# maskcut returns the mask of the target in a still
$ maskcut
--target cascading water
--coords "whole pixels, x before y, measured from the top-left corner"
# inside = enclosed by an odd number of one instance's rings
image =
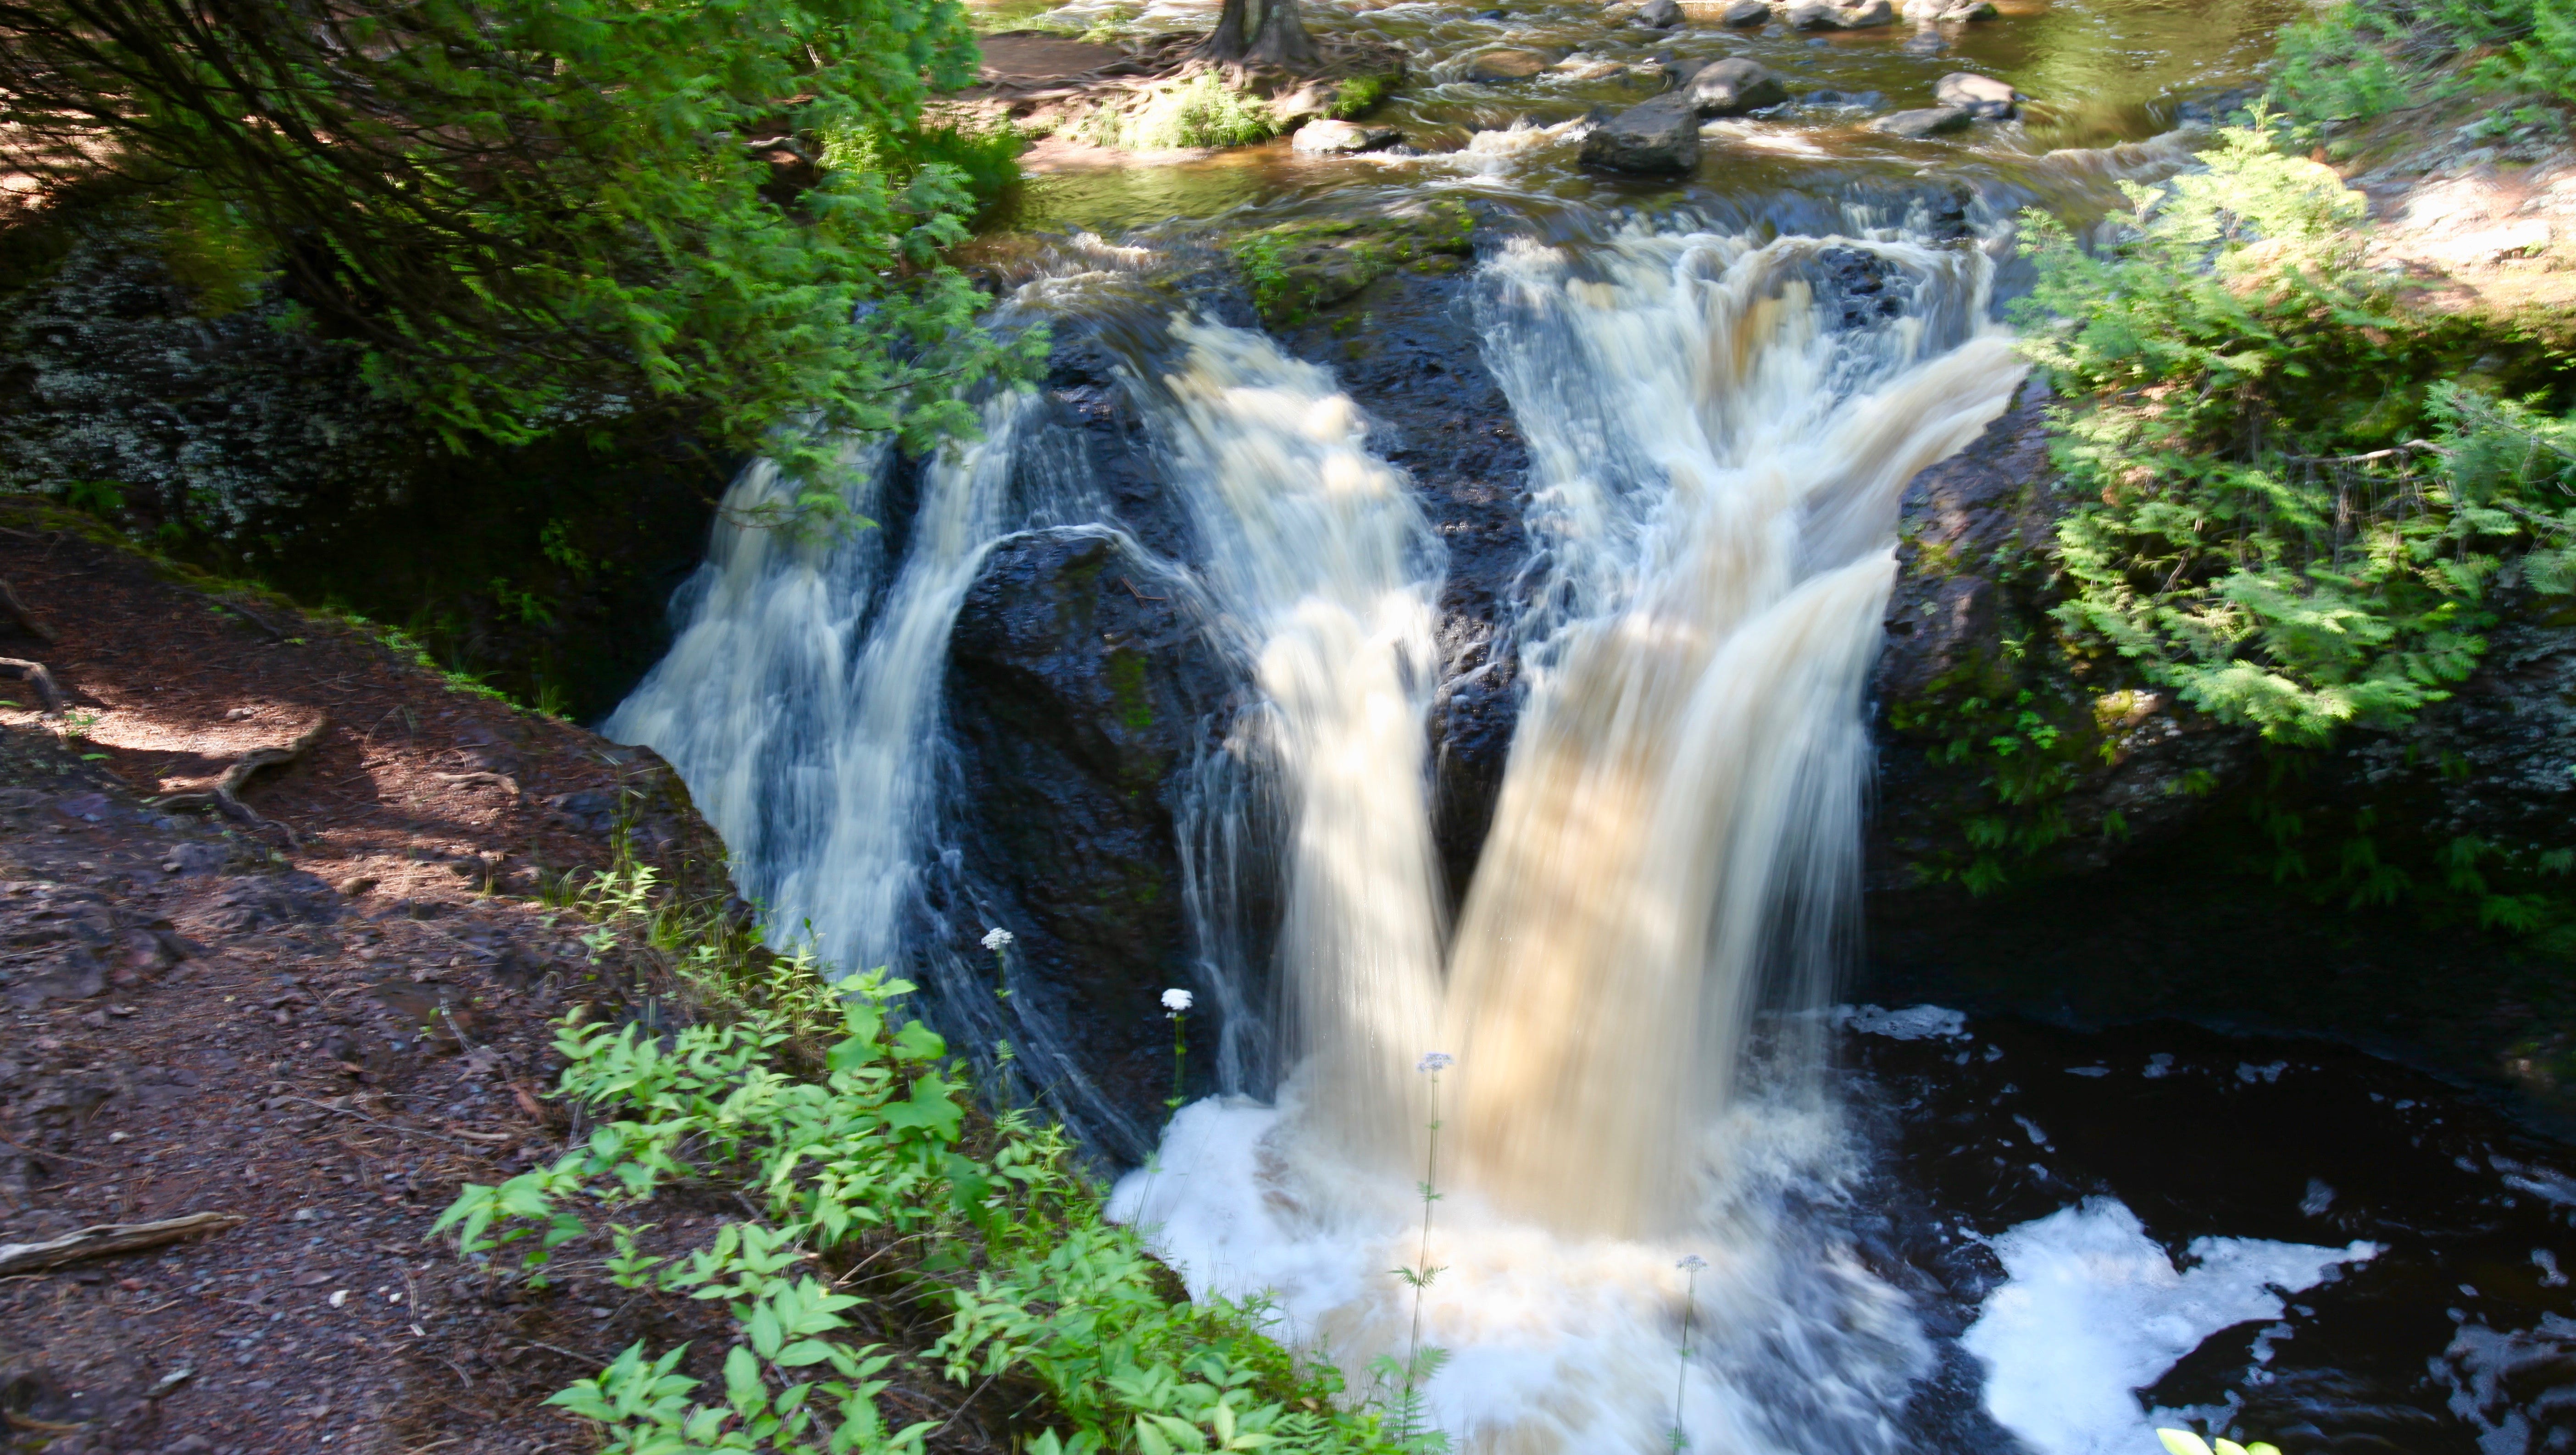
[[[928,976],[978,1044],[1010,1039],[1023,1070],[1077,1129],[1095,1137],[1136,1136],[1122,1111],[1098,1094],[1056,1026],[1008,1015],[979,992],[989,969],[968,964],[948,944],[924,895],[937,814],[946,651],[961,602],[987,552],[1011,530],[1086,520],[1099,512],[1088,479],[1059,453],[1026,448],[1037,404],[1028,391],[1003,391],[983,406],[979,439],[944,449],[925,463],[896,559],[876,527],[779,530],[793,506],[794,486],[767,460],[749,466],[725,496],[707,563],[674,605],[684,623],[670,652],[603,727],[611,738],[650,745],[672,762],[729,848],[739,889],[759,904],[774,942],[811,949],[837,971],[886,966]],[[877,447],[845,461],[842,505],[860,517],[880,509],[892,474],[891,452]]]
[[[1904,1388],[1928,1356],[1900,1296],[1862,1272],[1825,1217],[1789,1215],[1789,1200],[1829,1206],[1849,1168],[1831,1110],[1801,1087],[1795,1047],[1776,1058],[1769,1095],[1738,1097],[1740,1055],[1763,984],[1787,985],[1781,1009],[1819,1008],[1840,918],[1851,905],[1866,754],[1858,702],[1891,579],[1896,497],[1914,473],[1964,444],[2003,408],[2023,371],[1987,315],[1985,255],[1892,241],[1628,236],[1583,255],[1519,243],[1488,265],[1483,313],[1488,351],[1537,457],[1529,524],[1542,549],[1520,635],[1532,680],[1494,822],[1451,952],[1438,1044],[1460,1057],[1446,1127],[1463,1154],[1431,1235],[1422,1338],[1452,1355],[1427,1392],[1432,1418],[1468,1449],[1529,1452],[1664,1449],[1679,1431],[1701,1449],[1891,1450]],[[1416,1264],[1414,1187],[1427,1117],[1423,1081],[1384,1073],[1434,1042],[1372,1046],[1355,1074],[1328,1042],[1290,1077],[1278,1110],[1207,1101],[1176,1117],[1159,1163],[1122,1183],[1116,1211],[1149,1225],[1198,1290],[1271,1294],[1299,1336],[1351,1366],[1407,1346],[1412,1291],[1382,1270]],[[1288,954],[1287,980],[1390,999],[1343,1012],[1381,1036],[1422,1023],[1419,981]],[[1678,1414],[1672,1400],[1685,1252],[1715,1262],[1697,1281],[1699,1339]],[[1340,832],[1400,832],[1419,795],[1385,794]],[[1340,944],[1331,927],[1291,926],[1304,945]],[[1398,880],[1351,904],[1382,917]]]
[[[1288,1052],[1307,1058],[1310,1074],[1353,1090],[1331,1132],[1344,1143],[1410,1145],[1403,1120],[1373,1113],[1406,1097],[1409,1063],[1436,1025],[1440,944],[1436,874],[1429,830],[1423,721],[1436,678],[1432,604],[1443,557],[1403,476],[1366,452],[1364,422],[1324,370],[1287,358],[1265,336],[1216,325],[1179,324],[1186,357],[1143,397],[1206,557],[1203,584],[1264,699],[1257,717],[1237,729],[1262,732],[1283,803],[1285,913],[1278,952],[1286,995]]]

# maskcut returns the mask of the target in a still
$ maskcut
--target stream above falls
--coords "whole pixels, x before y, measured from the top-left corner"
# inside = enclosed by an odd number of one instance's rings
[[[2079,225],[2190,160],[2191,122],[2246,94],[2293,4],[2016,3],[1909,49],[1912,31],[1650,30],[1580,6],[1314,5],[1310,29],[1404,51],[1411,77],[1369,120],[1401,130],[1408,153],[1308,158],[1285,143],[1147,158],[1048,153],[966,253],[1003,295],[996,323],[1053,330],[1046,381],[984,402],[982,437],[921,460],[853,450],[841,488],[878,531],[788,541],[729,517],[676,610],[679,640],[608,725],[681,769],[781,942],[810,939],[836,964],[898,966],[994,1087],[1050,1107],[1121,1180],[1114,1201],[1200,1293],[1269,1299],[1285,1338],[1386,1395],[1386,1357],[1445,1351],[1420,1380],[1424,1414],[1466,1452],[2151,1452],[2157,1421],[2331,1451],[2508,1452],[2576,1449],[2576,1184],[2568,1158],[2456,1089],[2349,1049],[2161,1023],[2101,1032],[1847,1003],[1871,757],[1863,700],[1893,582],[1898,503],[1919,471],[1965,447],[2028,391],[2001,309],[2021,285],[2014,218],[2034,206]],[[1783,108],[1706,124],[1698,168],[1672,180],[1606,176],[1577,165],[1583,126],[1660,90],[1665,61],[1748,55],[1789,78]],[[1396,233],[1463,203],[1463,244],[1266,330],[1224,246],[1252,230],[1309,222]],[[1866,129],[1962,68],[2003,77],[2032,98],[2019,118],[1916,141]],[[991,6],[988,22],[1147,35],[1206,26],[1212,6]],[[1511,84],[1470,79],[1478,54],[1537,50],[1552,69]],[[791,487],[756,464],[728,498],[754,510]],[[1176,1062],[1164,991],[1195,995]]]

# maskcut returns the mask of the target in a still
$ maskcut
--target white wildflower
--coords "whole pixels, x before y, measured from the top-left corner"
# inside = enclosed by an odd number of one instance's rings
[[[981,943],[988,950],[998,951],[1015,941],[1015,936],[1007,929],[996,927],[989,930],[982,938]]]
[[[1424,1055],[1417,1063],[1417,1070],[1422,1073],[1435,1075],[1454,1064],[1454,1058],[1450,1053],[1435,1051]]]
[[[1161,1003],[1166,1010],[1174,1014],[1184,1013],[1190,1010],[1194,1002],[1194,998],[1190,990],[1171,988],[1162,992]]]

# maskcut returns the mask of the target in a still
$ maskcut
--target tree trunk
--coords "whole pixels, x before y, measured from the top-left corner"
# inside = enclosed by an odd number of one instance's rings
[[[1216,60],[1297,69],[1315,64],[1319,52],[1301,22],[1297,0],[1226,0],[1217,26],[1200,50],[1203,55]]]

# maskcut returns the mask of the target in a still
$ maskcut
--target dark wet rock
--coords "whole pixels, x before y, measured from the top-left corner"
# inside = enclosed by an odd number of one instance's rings
[[[1879,118],[1868,124],[1871,131],[1907,138],[1919,138],[1967,129],[1973,119],[1969,111],[1962,107],[1942,106],[1901,111]]]
[[[2008,119],[2015,115],[2017,102],[2024,99],[2008,82],[1971,72],[1955,72],[1943,76],[1935,83],[1934,96],[1939,106],[1963,108],[1975,119]]]
[[[1655,29],[1672,29],[1682,25],[1684,17],[1677,0],[1648,0],[1631,15],[1632,23]]]
[[[1365,216],[1318,218],[1278,224],[1246,234],[1234,244],[1238,259],[1258,258],[1260,267],[1246,269],[1254,303],[1265,324],[1289,327],[1355,296],[1395,269],[1446,272],[1462,267],[1472,255],[1473,212],[1455,199],[1434,198],[1376,211]]]
[[[2119,851],[2170,837],[2188,825],[2202,809],[2202,795],[2181,791],[2187,783],[2233,779],[2254,760],[2254,736],[2181,709],[2168,695],[2110,682],[2092,686],[2064,678],[2051,651],[2011,658],[2004,641],[2050,641],[2047,610],[2055,604],[2025,565],[2045,555],[2066,507],[2047,455],[2046,390],[2033,381],[1978,440],[1909,483],[1902,508],[1899,580],[1886,616],[1886,643],[1873,684],[1880,738],[1879,810],[1868,845],[1874,886],[1907,889],[1970,859],[1967,823],[1991,813],[1984,784],[1991,765],[1945,761],[1949,741],[1964,728],[1951,706],[1964,701],[2011,702],[2024,692],[2064,733],[2058,751],[2074,772],[2074,784],[2055,804],[2066,832],[2048,863],[2059,871],[2101,868]],[[1846,299],[1868,299],[1853,278],[1859,264],[1845,264],[1836,277]]]
[[[1325,119],[1310,121],[1296,131],[1292,139],[1292,147],[1295,151],[1312,154],[1350,154],[1379,150],[1402,140],[1402,133],[1394,128],[1365,126],[1349,121]]]
[[[1488,83],[1501,83],[1526,80],[1542,73],[1553,63],[1549,57],[1537,52],[1518,49],[1505,49],[1486,52],[1478,56],[1469,64],[1467,79]]]
[[[1735,28],[1755,28],[1767,23],[1771,16],[1771,6],[1764,0],[1733,0],[1722,13],[1722,24]]]
[[[1801,95],[1798,99],[1800,105],[1851,109],[1874,110],[1884,104],[1884,97],[1876,91],[1846,92],[1830,89],[1821,89]]]
[[[1681,88],[1700,117],[1732,116],[1785,102],[1789,93],[1780,75],[1748,58],[1734,57],[1717,61],[1696,71]]]
[[[1286,335],[1297,353],[1333,368],[1339,381],[1372,422],[1371,449],[1407,473],[1447,556],[1436,633],[1442,673],[1430,720],[1435,840],[1449,896],[1462,895],[1487,833],[1518,705],[1517,660],[1506,650],[1497,654],[1497,629],[1515,610],[1513,591],[1529,547],[1522,520],[1528,454],[1506,399],[1487,369],[1473,315],[1474,275],[1456,270],[1407,268],[1393,272],[1353,302]],[[1352,337],[1336,330],[1341,314],[1363,307],[1371,320],[1365,333]]]
[[[1696,106],[1686,94],[1675,92],[1642,103],[1593,128],[1582,143],[1581,162],[1588,167],[1637,174],[1684,174],[1696,168],[1700,149]]]
[[[1010,538],[992,549],[967,595],[951,637],[946,690],[962,791],[972,810],[958,826],[959,867],[972,902],[952,909],[961,944],[969,947],[987,925],[1011,929],[1017,1018],[1046,1020],[1078,1051],[1082,1069],[1107,1097],[1147,1124],[1168,1080],[1168,1028],[1155,1009],[1163,987],[1193,984],[1177,822],[1186,776],[1232,700],[1236,672],[1206,636],[1189,596],[1101,528],[1072,526]]]

